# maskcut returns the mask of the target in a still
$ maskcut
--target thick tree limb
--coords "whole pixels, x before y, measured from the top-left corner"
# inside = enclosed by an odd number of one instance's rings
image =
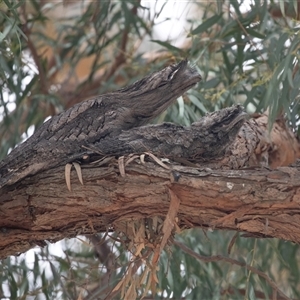
[[[197,227],[243,231],[257,237],[274,237],[300,243],[300,207],[299,186],[300,166],[286,167],[272,170],[258,168],[251,170],[217,170],[194,168],[172,165],[172,170],[166,170],[156,164],[148,162],[144,165],[133,162],[126,167],[126,177],[120,177],[117,163],[114,159],[109,163],[100,167],[94,164],[89,164],[82,167],[85,186],[80,185],[74,171],[72,175],[73,191],[69,192],[64,183],[63,166],[27,178],[21,182],[2,189],[0,199],[1,203],[0,234],[0,258],[23,252],[36,245],[44,245],[46,241],[54,242],[66,237],[72,237],[79,234],[91,234],[117,228],[119,223],[141,218],[157,216],[165,217],[169,208],[169,188],[178,196],[181,202],[178,216],[179,220],[178,225],[182,228]]]

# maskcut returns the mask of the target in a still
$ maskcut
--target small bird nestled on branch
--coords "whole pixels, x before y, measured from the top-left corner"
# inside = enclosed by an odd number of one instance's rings
[[[104,155],[122,155],[132,153],[140,154],[146,152],[150,152],[159,157],[163,157],[172,159],[183,158],[191,162],[199,162],[223,156],[226,150],[234,140],[238,132],[248,117],[241,105],[236,105],[206,115],[188,127],[169,123],[136,127],[123,132],[116,136],[112,136],[99,142],[89,146]]]

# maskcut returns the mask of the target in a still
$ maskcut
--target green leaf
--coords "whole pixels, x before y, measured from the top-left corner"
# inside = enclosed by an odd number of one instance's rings
[[[289,69],[287,73],[287,76],[289,84],[291,88],[294,88],[293,78],[293,74],[291,69]]]
[[[17,296],[18,286],[13,274],[13,272],[9,272],[9,285],[11,296],[10,300],[11,299],[17,299]]]
[[[208,111],[200,100],[193,95],[189,95],[189,98],[192,103],[199,109],[204,113],[207,113]]]
[[[298,0],[291,0],[293,1],[293,5],[296,16],[298,13]]]
[[[150,41],[158,44],[166,48],[172,52],[174,51],[180,53],[184,52],[181,49],[174,46],[167,42],[165,42],[158,40],[152,40]]]
[[[285,2],[286,1],[282,0],[278,2],[280,3],[279,4],[282,15],[285,17]]]
[[[6,37],[10,30],[7,26],[6,28],[5,28],[3,33],[0,32],[0,42],[2,42]]]
[[[234,7],[235,12],[238,16],[238,18],[242,18],[242,14],[240,10],[240,7],[241,3],[240,3],[236,0],[231,0],[230,3],[230,5]]]
[[[217,13],[220,14],[222,13],[223,4],[222,1],[216,1],[217,3]]]
[[[9,8],[14,10],[23,5],[26,0],[19,0],[19,2],[18,2],[11,7],[12,8]]]
[[[215,24],[222,18],[222,14],[218,15],[215,15],[206,20],[200,25],[194,29],[191,33],[192,35],[199,34],[205,31],[209,28],[213,26]]]
[[[238,24],[236,20],[230,20],[230,22],[227,22],[222,28],[220,33],[220,37],[223,39],[227,37],[228,36],[232,35],[232,33],[235,33],[238,27]]]
[[[247,34],[248,32],[251,36],[261,39],[265,39],[266,36],[263,34],[259,33],[259,32],[254,30],[250,28],[246,28]]]

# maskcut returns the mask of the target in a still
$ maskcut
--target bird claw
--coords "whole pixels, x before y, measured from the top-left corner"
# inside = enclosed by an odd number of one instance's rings
[[[170,167],[166,165],[163,161],[153,154],[149,152],[146,152],[140,156],[144,155],[143,157],[143,161],[141,158],[141,162],[144,163],[145,163],[144,159],[145,155],[147,155],[152,158],[155,162],[165,169],[170,170]]]
[[[79,180],[82,185],[83,185],[83,180],[82,176],[81,167],[79,163],[75,162],[71,163],[69,163],[65,165],[65,178],[67,187],[70,192],[71,190],[71,172],[72,166],[74,166]]]
[[[81,184],[83,185],[83,181],[81,167],[79,163],[75,162],[73,162],[73,164],[75,168],[78,178]]]
[[[118,159],[118,163],[120,174],[123,177],[125,177],[125,167],[130,163],[137,158],[140,158],[141,163],[144,164],[145,164],[145,156],[147,155],[150,157],[158,164],[162,167],[168,170],[171,169],[157,157],[153,154],[149,152],[146,152],[140,155],[130,155],[126,161],[124,156],[119,157]]]
[[[125,177],[125,167],[124,160],[124,156],[122,156],[118,158],[118,165],[121,177]]]

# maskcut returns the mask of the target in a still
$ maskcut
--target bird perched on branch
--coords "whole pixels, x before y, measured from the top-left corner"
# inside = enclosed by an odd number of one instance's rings
[[[0,164],[0,187],[13,184],[22,179],[43,170],[66,164],[79,157],[85,150],[82,146],[98,143],[109,137],[118,135],[122,131],[144,125],[164,111],[172,102],[202,79],[199,73],[193,68],[189,66],[186,59],[177,64],[169,66],[142,79],[129,86],[114,92],[99,96],[80,103],[53,117],[42,125],[31,137],[12,151]]]
[[[236,105],[206,115],[188,127],[169,123],[137,127],[122,132],[118,135],[109,137],[101,142],[89,146],[104,155],[122,155],[132,153],[140,154],[146,152],[150,152],[159,157],[172,158],[183,158],[192,162],[200,162],[212,158],[217,158],[223,156],[226,150],[234,140],[238,132],[244,123],[248,119],[248,115],[240,105]]]

